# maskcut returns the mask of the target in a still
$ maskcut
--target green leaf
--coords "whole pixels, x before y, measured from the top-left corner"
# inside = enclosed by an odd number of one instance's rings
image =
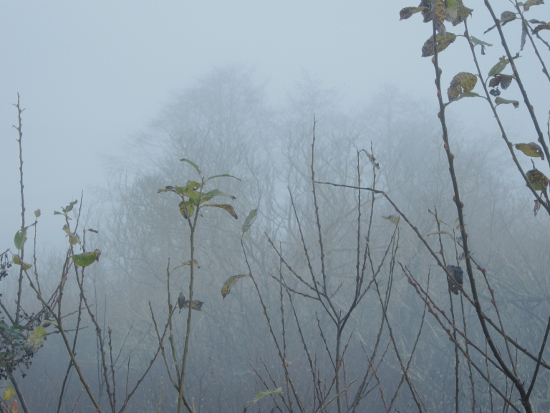
[[[461,94],[454,100],[448,102],[445,104],[446,106],[463,98],[470,97],[479,97],[485,99],[486,99],[485,97],[481,96],[477,93],[473,92],[465,92]]]
[[[246,233],[250,228],[257,214],[257,209],[252,209],[254,210],[251,210],[244,222],[243,226],[242,227],[242,234]]]
[[[28,344],[32,346],[36,352],[41,346],[44,340],[46,335],[46,331],[44,327],[42,325],[38,325],[32,333],[30,333],[27,340]]]
[[[466,18],[472,14],[473,10],[467,7],[462,4],[459,4],[458,8],[457,17],[454,21],[452,21],[453,26],[455,26],[460,23],[464,21]]]
[[[40,217],[41,213],[40,209],[38,209],[34,211],[34,214],[36,218]]]
[[[492,46],[492,44],[490,44],[479,39],[473,36],[470,36],[470,40],[473,41],[471,42],[477,45],[490,46]]]
[[[24,270],[27,270],[31,268],[32,266],[33,265],[24,262],[20,259],[19,255],[13,255],[12,260],[12,261],[14,264],[22,266]]]
[[[236,179],[236,180],[240,181],[242,180],[232,175],[228,174],[221,174],[219,175],[215,175],[210,177],[205,181],[209,181],[216,178],[224,177]]]
[[[518,108],[519,106],[519,102],[515,100],[510,100],[504,99],[500,97],[496,97],[495,100],[495,102],[497,106],[501,104],[511,104],[515,107],[513,108]]]
[[[70,245],[75,245],[80,243],[80,240],[78,234],[74,233],[71,233],[70,228],[67,226],[69,225],[64,225],[63,230],[65,231],[69,238],[69,241]]]
[[[455,41],[456,35],[452,33],[448,32],[445,35],[439,34],[436,35],[436,41],[438,52],[441,52],[446,49],[449,45]],[[433,36],[431,36],[425,43],[422,48],[422,57],[428,57],[434,55],[434,47]]]
[[[261,391],[259,392],[254,400],[254,404],[255,403],[264,397],[270,395],[277,395],[281,393],[282,392],[282,388],[280,387],[276,389],[271,391],[272,390]]]
[[[509,62],[505,57],[500,57],[499,62],[492,67],[488,74],[488,78],[496,75],[502,72],[506,67]]]
[[[98,249],[96,249],[96,250],[75,255],[71,257],[74,263],[79,266],[84,267],[91,265],[94,261],[98,261],[102,252]]]
[[[205,204],[204,207],[213,207],[220,208],[226,211],[232,216],[236,219],[238,219],[238,217],[233,207],[229,204]]]
[[[428,237],[432,235],[440,235],[438,234],[444,235],[442,234],[448,235],[452,237],[452,236],[449,232],[445,231],[434,231],[436,232],[432,232],[428,233],[426,237]]]
[[[14,237],[14,243],[17,250],[21,250],[23,247],[27,239],[26,232],[27,234],[27,227],[24,228],[17,231]]]
[[[201,172],[199,168],[195,163],[188,159],[184,158],[183,157],[180,161],[189,163],[190,165],[194,167],[197,172],[198,172],[199,176],[201,176]]]
[[[539,157],[543,160],[545,159],[544,154],[541,148],[538,144],[532,142],[530,143],[523,143],[517,144],[516,143],[515,148],[521,151],[526,155],[532,157]]]
[[[243,278],[248,276],[248,274],[240,274],[242,275],[237,275],[229,277],[225,282],[221,290],[222,298],[224,298],[229,294],[232,287],[239,279]]]
[[[218,190],[219,189],[214,189],[202,195],[201,200],[201,204],[210,200],[214,197],[217,196],[222,196],[227,197],[233,200],[237,198],[232,195],[228,194],[227,194]]]
[[[459,96],[457,99],[458,100],[464,97],[481,97],[478,93],[472,92],[465,92],[460,95]]]
[[[69,212],[73,209],[74,205],[76,205],[78,201],[79,200],[76,200],[72,202],[64,208],[62,208],[63,213],[65,213],[65,214]],[[55,215],[55,212],[54,213]]]

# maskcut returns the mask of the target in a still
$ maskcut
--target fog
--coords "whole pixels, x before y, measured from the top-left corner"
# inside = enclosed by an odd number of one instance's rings
[[[537,142],[537,124],[547,142],[549,81],[529,40],[514,62],[533,110],[534,122],[516,79],[499,96],[520,103],[497,105],[497,120],[486,100],[467,96],[445,107],[443,134],[432,59],[420,56],[434,25],[422,23],[421,12],[400,21],[399,10],[418,4],[400,1],[334,4],[313,2],[181,2],[7,3],[0,5],[0,91],[3,195],[0,202],[2,262],[13,261],[14,253],[33,266],[24,271],[14,263],[1,281],[0,386],[17,394],[0,401],[0,411],[52,411],[333,412],[548,411],[549,366],[541,355],[550,312],[547,244],[549,206],[546,190],[522,175],[535,167],[547,174],[548,160],[537,153],[526,156],[512,144]],[[478,73],[462,24],[445,23],[446,30],[457,35],[456,41],[438,54],[443,102],[452,78],[460,72]],[[491,45],[474,48],[482,77],[505,55],[497,28],[483,34],[494,22],[481,1],[467,20],[469,34]],[[25,249],[14,235],[21,227],[17,96],[21,104],[26,227],[34,222],[33,210],[42,210],[37,225],[27,228]],[[521,50],[520,18],[502,26],[512,55]],[[550,19],[549,7],[532,1],[531,9],[519,6],[534,27]],[[544,64],[548,61],[547,29],[532,36]],[[464,278],[458,289],[447,265],[460,266]],[[514,6],[494,4],[496,16]],[[473,92],[486,96],[479,78]],[[542,207],[533,212],[535,196]],[[513,74],[510,64],[501,73]]]

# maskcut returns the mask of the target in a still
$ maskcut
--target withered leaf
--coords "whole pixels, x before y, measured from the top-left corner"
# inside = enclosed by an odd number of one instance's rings
[[[500,97],[496,97],[495,100],[495,102],[497,106],[501,104],[511,104],[515,107],[513,108],[518,108],[519,106],[519,102],[515,100],[508,100]]]
[[[439,34],[436,35],[436,44],[439,53],[446,49],[449,45],[455,41],[456,35],[452,33],[448,32],[445,35]],[[424,44],[422,48],[422,57],[428,57],[434,55],[434,47],[433,36],[431,36]]]
[[[398,224],[400,220],[400,216],[398,215],[391,215],[387,216],[381,216],[385,219],[388,220],[394,224],[396,225]]]
[[[444,35],[446,34],[446,30],[444,24],[446,17],[446,8],[444,0],[435,0],[433,3],[433,19],[437,30],[439,34]]]
[[[400,20],[407,19],[411,17],[414,14],[424,10],[424,7],[404,7],[400,12]]]
[[[491,87],[496,87],[500,85],[503,89],[507,89],[510,85],[515,76],[510,75],[502,74],[497,74],[490,80],[489,85]]]
[[[536,169],[534,169],[527,172],[526,176],[529,182],[535,191],[541,191],[545,190],[548,186],[549,181],[547,177],[540,171]]]
[[[544,1],[542,0],[527,0],[527,1],[524,5],[524,10],[527,11],[528,11],[531,6],[544,4]]]
[[[471,92],[474,88],[477,82],[477,76],[467,72],[461,72],[456,75],[453,78],[447,92],[449,100],[450,101],[457,99],[460,95],[464,93]]]
[[[500,21],[502,26],[516,19],[517,17],[516,13],[509,11],[506,11],[502,12]]]
[[[537,34],[539,31],[544,30],[550,30],[550,23],[543,23],[533,29],[533,34]]]
[[[202,306],[204,303],[204,302],[196,300],[193,300],[191,303],[191,309],[199,311],[202,311]],[[189,300],[185,300],[184,307],[189,308]]]
[[[459,286],[463,286],[463,271],[461,267],[452,265],[447,265],[446,269],[451,276],[447,275],[448,287],[453,294],[458,295],[459,291]]]
[[[204,207],[214,207],[222,209],[226,211],[233,217],[236,219],[238,219],[238,217],[233,207],[229,204],[205,204]]]

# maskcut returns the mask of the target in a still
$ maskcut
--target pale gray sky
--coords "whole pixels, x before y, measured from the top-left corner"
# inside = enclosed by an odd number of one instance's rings
[[[372,94],[385,84],[392,84],[416,97],[434,100],[433,69],[430,60],[421,58],[421,46],[431,33],[431,25],[422,24],[420,15],[399,22],[399,9],[416,5],[419,0],[365,1],[241,1],[131,1],[79,2],[61,1],[36,2],[24,1],[2,2],[0,7],[0,134],[2,153],[0,167],[3,189],[0,205],[2,220],[1,248],[11,246],[12,235],[18,228],[18,183],[16,133],[10,126],[16,122],[16,112],[12,106],[19,91],[24,108],[24,151],[28,210],[42,209],[44,221],[60,222],[51,215],[53,210],[80,196],[81,190],[104,185],[106,180],[102,159],[106,154],[121,155],[129,136],[140,131],[169,100],[172,93],[188,86],[216,66],[239,64],[254,71],[259,79],[267,81],[271,98],[276,102],[305,71],[325,86],[341,90],[349,105],[366,104]],[[461,46],[453,56],[443,54],[442,66],[449,82],[453,72],[474,70],[466,47]],[[482,1],[465,2],[475,9],[471,33],[481,38],[483,29],[489,25]],[[493,56],[503,55],[494,30],[482,39],[495,44]],[[463,106],[466,118],[477,111],[481,101]],[[538,6],[536,18],[550,20],[547,6]]]

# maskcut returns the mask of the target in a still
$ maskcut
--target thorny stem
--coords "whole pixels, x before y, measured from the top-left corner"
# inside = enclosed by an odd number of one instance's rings
[[[445,105],[443,102],[441,90],[441,75],[438,63],[438,51],[436,39],[436,28],[435,19],[432,22],[432,32],[434,47],[434,56],[433,60],[435,72],[435,80],[440,111],[438,115],[442,129],[442,136],[449,166],[449,170],[453,188],[454,195],[453,199],[456,205],[465,256],[466,268],[469,279],[476,312],[482,328],[483,333],[487,340],[493,354],[502,368],[505,374],[514,384],[520,394],[522,403],[527,413],[531,413],[532,409],[523,386],[521,382],[508,367],[502,358],[498,349],[492,339],[485,320],[479,299],[471,262],[468,245],[468,235],[465,229],[465,223],[463,210],[464,206],[460,199],[460,194],[457,180],[454,168],[454,157],[451,152],[449,142],[445,114]],[[490,10],[493,16],[498,29],[502,38],[502,31],[487,0],[484,2]],[[511,55],[506,47],[510,63],[515,73],[517,72]],[[525,94],[524,97],[531,113],[532,109]],[[518,85],[521,80],[517,77]],[[534,122],[536,120],[532,114]],[[536,124],[538,131],[540,130]],[[542,136],[541,132],[538,136]]]
[[[203,193],[203,189],[205,182],[204,178],[201,177],[201,184],[197,202],[197,206],[193,222],[192,223],[189,214],[187,214],[187,219],[190,229],[190,233],[189,237],[190,241],[190,270],[189,293],[189,302],[187,319],[186,334],[182,362],[181,373],[179,381],[178,410],[178,413],[181,413],[184,396],[184,389],[186,365],[188,356],[191,330],[192,309],[194,286],[194,270],[195,266],[194,253],[194,237],[199,215],[201,200]],[[189,412],[193,412],[187,404],[186,406]]]
[[[432,257],[442,269],[446,272],[447,276],[452,279],[452,275],[447,271],[442,261],[438,258],[437,253],[433,250],[419,231],[407,217],[407,216],[389,196],[383,191],[368,187],[359,187],[350,185],[328,182],[316,181],[316,183],[345,188],[366,190],[380,194],[387,200],[394,209],[405,221],[410,228],[414,231],[418,238],[429,252]],[[506,336],[506,339],[517,349],[536,362],[538,358],[532,354],[523,346],[499,328],[499,326],[489,317],[483,313],[483,318],[502,336]],[[474,302],[459,284],[459,288],[463,295],[472,306]],[[543,361],[541,361],[540,365],[550,370],[550,364]],[[479,266],[471,256],[470,257],[471,261],[475,263],[479,271],[481,272],[486,271]]]
[[[22,112],[26,109],[21,109],[20,102],[20,97],[18,92],[17,97],[17,104],[13,104],[17,108],[18,116],[18,126],[12,126],[18,131],[18,138],[15,140],[18,142],[19,152],[19,161],[20,183],[21,211],[21,230],[25,229],[25,205],[24,194],[23,171],[22,139],[23,135],[22,128]],[[15,325],[19,324],[20,317],[21,301],[23,274],[23,265],[21,265],[19,274],[18,285],[17,299],[15,317]],[[24,258],[24,248],[23,245],[19,253],[20,261],[23,262]]]
[[[527,393],[527,398],[529,398],[534,386],[540,366],[542,358],[549,332],[550,332],[550,317],[549,317],[543,341],[541,345],[541,349],[540,349],[536,367]]]
[[[459,342],[455,342],[453,336],[450,332],[450,329],[446,328],[437,313],[432,309],[436,309],[444,318],[448,324],[452,323],[448,318],[446,314],[439,309],[414,278],[408,268],[400,263],[401,268],[409,279],[409,283],[411,283],[420,297],[424,302],[429,312],[433,315],[435,319],[445,331],[449,338],[458,348],[484,380],[497,392],[506,403],[516,411],[520,413],[520,410],[514,406],[506,395],[506,394],[499,390],[487,376],[481,371],[480,367],[475,364],[468,354],[461,347]],[[484,358],[486,361],[490,361],[495,367],[501,371],[503,371],[501,367],[479,348],[472,343],[470,343]],[[467,340],[467,338],[462,332],[460,334]],[[456,329],[456,326],[451,326],[455,329]]]

